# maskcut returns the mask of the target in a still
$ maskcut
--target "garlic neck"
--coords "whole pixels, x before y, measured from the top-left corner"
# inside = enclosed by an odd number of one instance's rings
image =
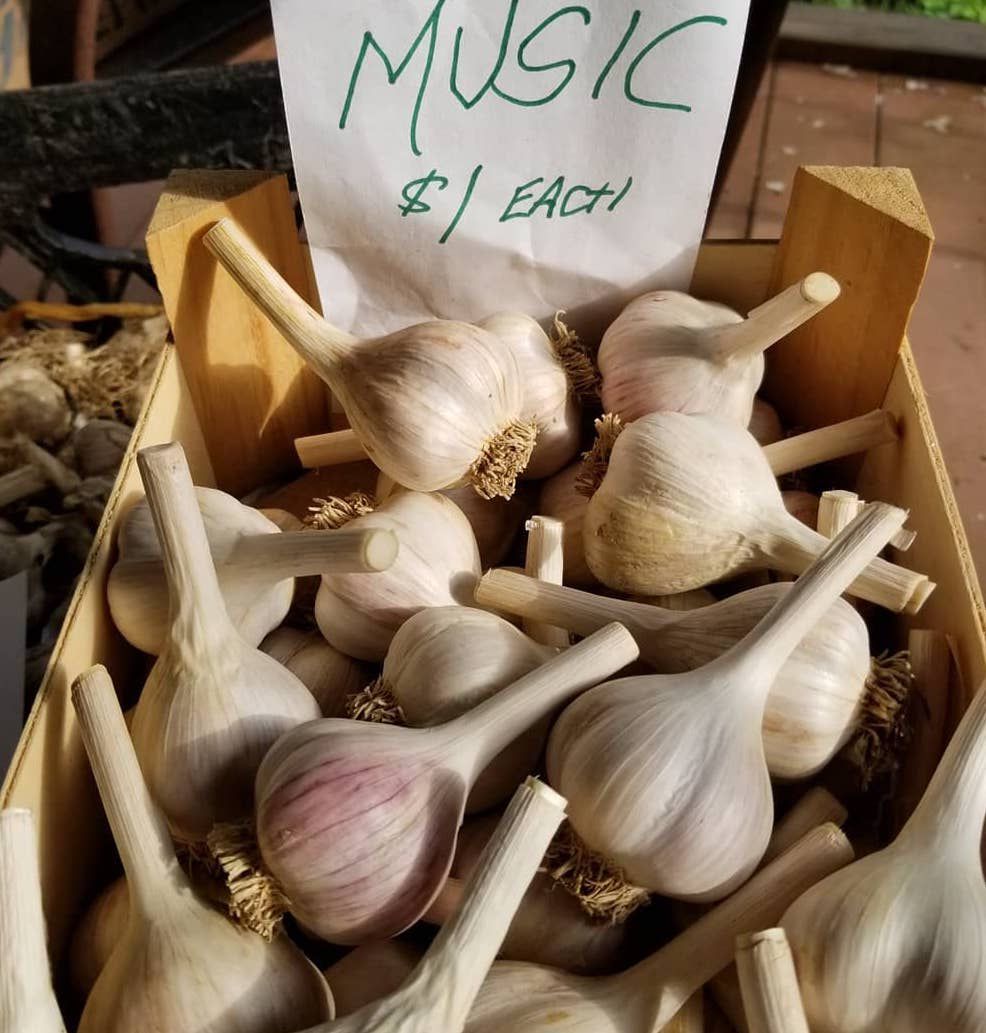
[[[367,572],[387,569],[396,558],[398,546],[394,532],[377,529],[343,528],[335,530],[312,530],[267,534],[243,535],[224,565],[229,568],[234,568],[239,576],[270,585],[290,578],[329,573]]]
[[[470,769],[466,774],[472,778],[487,767],[497,754],[529,728],[562,704],[614,674],[638,657],[639,650],[629,632],[619,624],[611,624],[563,652],[454,720],[434,729],[435,738],[450,755],[450,760],[468,764]],[[462,739],[470,740],[474,748],[463,750]]]
[[[183,450],[178,445],[170,444],[143,449],[138,454],[138,463],[149,506],[158,536],[168,589],[172,641],[178,644],[208,641],[208,635],[236,634],[228,615],[218,580],[196,495]]]
[[[145,914],[162,913],[174,900],[177,893],[193,892],[177,860],[165,819],[154,803],[144,782],[131,739],[112,682],[104,668],[95,666],[79,678],[73,687],[72,697],[94,776],[128,881],[131,905]]]
[[[26,1018],[23,1009],[37,1003],[38,995],[49,993],[49,968],[41,894],[37,842],[31,811],[18,809],[0,810],[0,1022]]]
[[[296,293],[263,255],[238,224],[229,219],[222,219],[205,234],[204,242],[231,276],[281,332],[294,349],[337,391],[338,365],[353,351],[358,339],[328,324]]]
[[[980,865],[980,845],[986,814],[986,683],[970,703],[942,758],[924,795],[896,841],[899,845],[922,844],[937,852],[949,851],[964,855],[975,867]]]
[[[742,640],[714,663],[724,669],[731,667],[741,681],[757,693],[757,701],[762,711],[772,685],[784,664],[803,639],[817,624],[829,608],[849,586],[903,524],[906,514],[901,510],[884,504],[870,507],[832,541],[809,569]]]
[[[488,572],[480,581],[475,592],[476,602],[481,606],[529,619],[559,626],[583,636],[591,634],[613,621],[620,622],[638,639],[675,622],[678,615],[658,607],[611,598],[538,580],[509,570],[499,569]]]

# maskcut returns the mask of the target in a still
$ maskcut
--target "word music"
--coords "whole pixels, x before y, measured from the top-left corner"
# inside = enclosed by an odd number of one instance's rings
[[[528,51],[537,42],[550,46],[550,29],[564,19],[579,22],[590,32],[592,13],[588,7],[575,3],[558,8],[515,43],[515,24],[521,0],[510,0],[493,66],[478,91],[469,97],[461,88],[460,63],[465,61],[462,25],[455,30],[448,81],[449,92],[465,111],[471,110],[490,94],[509,104],[527,108],[547,105],[564,93],[576,77],[579,65],[573,57],[559,54],[555,60],[532,60]],[[630,105],[688,113],[692,106],[681,98],[645,96],[638,81],[646,62],[684,33],[728,25],[727,19],[717,15],[699,15],[662,28],[653,34],[640,28],[644,12],[633,10],[620,40],[600,68],[591,70],[595,80],[586,100],[598,100],[611,81]],[[422,59],[414,65],[421,68],[408,127],[411,153],[421,156],[419,129],[425,101],[435,69],[435,58],[448,0],[438,0],[419,32],[401,56],[395,57],[388,53],[371,30],[365,31],[354,63],[338,126],[344,131],[353,115],[361,79],[377,66],[371,55],[378,59],[390,85],[395,85],[406,74],[420,52]],[[531,95],[520,96],[504,87],[503,76],[509,61],[531,81]]]

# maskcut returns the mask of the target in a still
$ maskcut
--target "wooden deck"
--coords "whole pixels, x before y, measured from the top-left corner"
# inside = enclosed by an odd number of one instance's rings
[[[779,62],[767,74],[732,170],[709,224],[711,238],[770,238],[779,235],[794,173],[800,164],[886,165],[911,167],[925,200],[937,240],[922,298],[912,317],[910,335],[979,571],[986,576],[986,320],[986,88],[977,85],[885,75],[846,68]]]

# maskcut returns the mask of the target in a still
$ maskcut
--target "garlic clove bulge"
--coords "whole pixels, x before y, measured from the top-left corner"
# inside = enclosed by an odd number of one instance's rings
[[[379,999],[398,990],[420,961],[421,951],[411,944],[396,940],[369,942],[355,948],[323,972],[333,991],[337,1018],[342,1018]]]
[[[654,412],[714,413],[745,428],[750,422],[754,397],[764,375],[763,351],[832,303],[840,294],[839,284],[825,273],[814,273],[752,311],[746,320],[725,306],[700,300],[674,290],[648,293],[632,301],[603,335],[597,360],[602,377],[602,399],[604,411],[618,414],[627,423]]]
[[[459,508],[444,495],[404,491],[392,495],[375,509],[348,522],[345,531],[389,531],[399,540],[399,551],[393,566],[381,573],[330,573],[323,575],[315,605],[315,618],[325,639],[338,650],[359,660],[382,661],[396,632],[407,619],[427,606],[470,605],[474,586],[481,572],[478,548],[470,524]]]
[[[235,1029],[239,1033],[289,1033],[332,1016],[332,998],[323,977],[283,935],[270,943],[232,924],[196,896],[178,863],[163,816],[155,807],[144,784],[112,683],[103,667],[94,667],[74,681],[72,695],[81,733],[127,877],[130,891],[130,913],[126,929],[93,987],[79,1024],[79,1033],[132,1033],[136,1030],[166,1029],[192,1033],[210,1033],[218,1029]]]
[[[785,434],[784,429],[776,409],[769,403],[760,397],[756,397],[753,403],[752,414],[747,429],[762,447],[784,439]]]
[[[424,729],[326,719],[294,729],[275,744],[260,767],[256,783],[256,832],[263,861],[298,921],[317,935],[332,942],[354,944],[397,934],[418,919],[437,895],[449,870],[466,798],[479,773],[510,742],[565,701],[633,661],[638,650],[627,632],[616,624],[594,634],[449,723]]]
[[[317,702],[301,682],[285,668],[244,641],[230,621],[219,586],[182,446],[170,444],[140,450],[137,460],[160,541],[169,590],[170,625],[164,647],[148,677],[135,710],[132,737],[148,786],[178,837],[191,841],[202,840],[217,821],[236,820],[251,812],[255,772],[271,744],[286,730],[321,716]]]
[[[819,560],[736,646],[701,668],[680,674],[631,677],[597,686],[567,706],[551,732],[547,756],[549,778],[569,799],[569,821],[584,843],[622,870],[628,882],[670,897],[700,901],[719,900],[747,879],[763,857],[773,824],[773,803],[761,732],[768,690],[792,652],[856,575],[901,526],[907,514],[892,507],[875,504],[829,545]]]
[[[36,831],[32,812],[22,809],[0,809],[0,1033],[65,1033],[65,1027],[52,986],[42,902]]]
[[[785,511],[774,476],[762,450],[746,431],[714,416],[664,412],[643,417],[626,428],[615,443],[605,477],[588,504],[583,529],[586,560],[596,576],[611,589],[637,595],[668,594],[703,586],[749,570],[769,568],[798,575],[825,549],[826,539]],[[852,594],[897,611],[917,612],[935,587],[926,577],[876,558],[849,589]]]
[[[918,807],[892,845],[849,866],[839,877],[831,876],[793,903],[780,921],[792,944],[809,1022],[818,1033],[939,1033],[974,1033],[986,1028],[986,894],[980,849],[986,810],[986,687],[981,687],[966,711]]]
[[[523,417],[523,390],[520,368],[512,349],[491,332],[466,323],[438,320],[413,326],[378,339],[362,341],[329,325],[290,288],[236,223],[224,218],[205,234],[204,241],[225,268],[325,382],[342,405],[351,426],[374,464],[400,484],[427,493],[468,480],[482,497],[512,496],[516,476],[527,466],[536,440],[536,423]]]

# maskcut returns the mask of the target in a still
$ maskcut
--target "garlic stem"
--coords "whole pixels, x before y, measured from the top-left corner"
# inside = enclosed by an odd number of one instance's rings
[[[220,587],[184,451],[179,444],[169,443],[141,449],[137,455],[137,461],[158,537],[168,586],[171,640],[175,643],[200,640],[207,633],[206,624],[215,622],[235,634]]]
[[[550,517],[534,516],[526,524],[528,536],[525,571],[527,576],[552,584],[561,585],[564,573],[563,554],[563,542],[564,526],[562,522]],[[566,649],[570,645],[568,629],[537,621],[529,620],[524,622],[523,629],[530,638],[543,645]]]
[[[758,872],[728,898],[710,910],[663,948],[614,979],[624,985],[627,998],[640,997],[654,1002],[652,1029],[657,1030],[667,1023],[690,995],[733,961],[736,937],[743,933],[775,924],[789,905],[807,889],[853,860],[853,849],[841,830],[830,824],[813,830],[790,849]]]
[[[336,530],[312,530],[241,536],[225,563],[238,567],[243,576],[254,571],[268,573],[270,581],[309,575],[314,571],[322,573],[379,572],[391,567],[398,555],[399,541],[394,532],[389,530],[340,528]]]
[[[843,490],[831,490],[823,493],[819,500],[816,528],[820,534],[828,538],[832,538],[853,520],[866,504],[856,493]],[[916,539],[916,533],[903,527],[891,540],[890,544],[900,551],[907,551]]]
[[[841,292],[838,282],[826,273],[814,272],[798,283],[792,285],[751,311],[745,321],[717,327],[710,333],[713,343],[710,351],[723,364],[735,358],[748,358],[761,353],[812,318],[838,298]]]
[[[873,557],[902,525],[907,516],[904,511],[880,502],[870,506],[833,540],[808,570],[745,638],[715,662],[730,666],[734,664],[747,667],[751,683],[759,683],[761,702],[765,700],[771,684],[789,656],[837,598],[871,562]]]
[[[459,909],[443,926],[405,985],[393,995],[364,1007],[344,1019],[311,1028],[307,1033],[338,1033],[376,1030],[391,1033],[460,1033],[516,911],[563,816],[566,800],[538,780],[529,777],[516,793],[483,852],[466,888]]]
[[[33,815],[27,809],[8,809],[0,811],[0,1030],[9,1033],[65,1033],[50,982],[50,964],[46,945],[45,920],[42,904],[37,842]]]
[[[749,1033],[809,1033],[791,951],[784,929],[774,928],[755,933],[744,934],[737,938],[736,962]]]
[[[476,745],[473,771],[481,772],[504,747],[556,708],[587,689],[602,682],[639,657],[639,649],[630,633],[621,624],[609,624],[581,642],[566,650],[452,721],[435,730],[447,741],[470,738]],[[486,728],[495,728],[495,734],[483,735]]]
[[[981,840],[986,819],[986,682],[980,688],[966,710],[921,800],[898,838],[900,845],[908,839],[915,839],[943,852],[950,851],[960,855],[964,852],[973,864],[979,866]]]
[[[862,452],[897,440],[899,436],[896,419],[889,411],[878,409],[858,417],[791,437],[766,446],[762,449],[775,476],[780,476],[803,468]]]
[[[342,430],[296,438],[294,443],[299,460],[304,468],[311,469],[339,465],[368,459],[367,452],[354,431],[350,427]]]
[[[48,485],[48,479],[33,465],[25,465],[0,476],[0,508],[43,491]]]
[[[72,685],[72,699],[93,772],[130,887],[131,903],[149,915],[165,903],[175,890],[161,891],[166,884],[181,890],[187,883],[176,857],[166,822],[152,800],[143,779],[124,718],[109,673],[98,664],[80,675]]]
[[[288,284],[235,221],[225,218],[217,222],[204,236],[204,243],[237,283],[293,345],[302,357],[330,383],[357,339],[325,322]]]
[[[762,865],[767,864],[791,847],[812,829],[824,824],[831,824],[842,827],[849,814],[842,803],[826,789],[821,786],[815,786],[803,795],[776,824],[763,858]]]

